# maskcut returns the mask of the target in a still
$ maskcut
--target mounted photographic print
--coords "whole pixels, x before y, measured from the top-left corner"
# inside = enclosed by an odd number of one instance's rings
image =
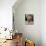
[[[33,14],[25,14],[25,24],[28,25],[33,25],[34,21],[34,17]]]

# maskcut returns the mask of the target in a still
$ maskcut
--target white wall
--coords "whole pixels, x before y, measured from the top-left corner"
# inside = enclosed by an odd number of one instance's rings
[[[41,24],[40,20],[41,12],[41,1],[39,0],[25,0],[15,9],[13,10],[15,10],[14,14],[15,18],[15,28],[19,31],[17,32],[22,32],[23,33],[25,38],[28,37],[26,38],[31,39],[35,41],[36,45],[37,46],[42,46],[40,45],[41,43],[41,33],[40,35],[41,29],[41,25],[39,24]],[[34,24],[32,25],[25,25],[25,13],[28,14],[29,13],[30,14],[34,14]]]
[[[46,46],[46,0],[42,0],[41,3],[41,34],[42,42],[42,46]]]
[[[12,28],[12,7],[16,1],[17,0],[0,0],[0,27],[6,27],[10,29]]]

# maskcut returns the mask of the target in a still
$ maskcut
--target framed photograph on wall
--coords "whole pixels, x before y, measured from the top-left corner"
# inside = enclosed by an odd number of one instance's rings
[[[34,23],[34,15],[32,14],[25,14],[25,24],[28,25],[33,25]]]

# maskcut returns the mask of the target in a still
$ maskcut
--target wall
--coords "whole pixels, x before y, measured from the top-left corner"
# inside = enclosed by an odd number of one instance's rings
[[[13,4],[17,1],[15,0],[0,0],[0,27],[6,27],[10,29],[12,28],[12,8]]]
[[[46,46],[46,0],[42,0],[41,3],[41,37],[42,39],[41,38],[42,42],[42,46]]]
[[[41,24],[40,20],[41,12],[41,1],[39,0],[24,0],[15,10],[14,8],[15,12],[14,10],[14,15],[15,23],[14,21],[15,25],[15,28],[19,31],[17,32],[22,32],[24,36],[24,38],[26,38],[34,40],[36,44],[36,46],[41,46],[41,33],[40,35],[41,29],[41,25],[39,24]],[[28,14],[29,13],[30,14],[34,14],[34,24],[32,25],[25,25],[25,13]]]

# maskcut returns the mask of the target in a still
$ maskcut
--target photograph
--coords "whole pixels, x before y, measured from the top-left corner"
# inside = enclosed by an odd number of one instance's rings
[[[32,25],[34,22],[34,18],[33,14],[25,14],[25,24],[28,25]]]

